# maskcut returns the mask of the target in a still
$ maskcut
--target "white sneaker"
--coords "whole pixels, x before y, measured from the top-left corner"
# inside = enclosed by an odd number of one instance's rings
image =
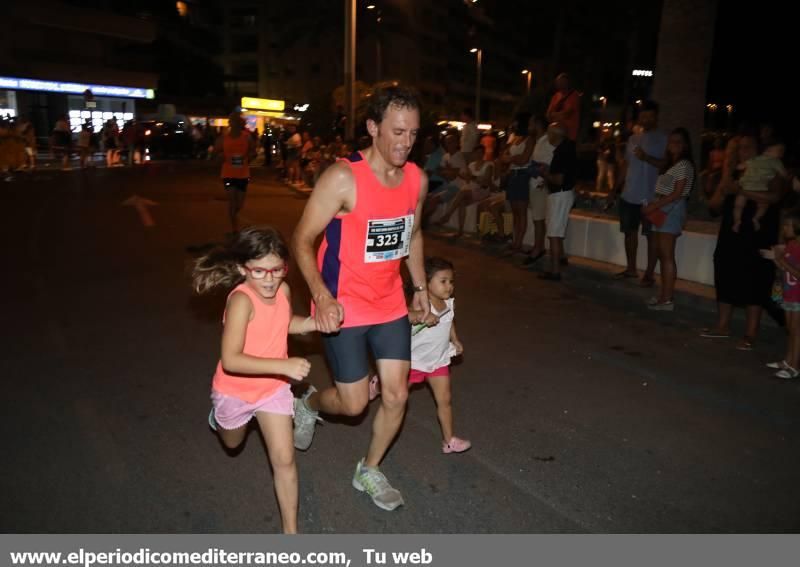
[[[656,301],[655,303],[648,303],[648,309],[654,311],[674,311],[674,305],[673,301],[660,302]]]
[[[357,465],[352,483],[353,487],[362,492],[366,492],[372,499],[375,505],[384,510],[391,511],[404,504],[403,499],[399,491],[395,489],[391,486],[383,473],[376,467],[366,467],[363,458]]]
[[[319,412],[309,409],[306,403],[307,399],[316,391],[316,387],[310,386],[301,399],[296,399],[294,403],[294,445],[296,449],[304,451],[308,449],[312,443],[317,421],[322,421],[319,417]]]

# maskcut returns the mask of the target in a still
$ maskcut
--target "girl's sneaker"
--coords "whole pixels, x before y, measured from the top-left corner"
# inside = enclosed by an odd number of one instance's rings
[[[218,425],[215,418],[215,409],[212,405],[208,418],[208,423],[211,429],[216,432],[218,428]]]
[[[770,362],[766,364],[766,367],[773,369],[779,370],[783,370],[789,368],[789,367],[788,363],[784,360],[779,361],[775,362]]]
[[[442,452],[446,454],[455,453],[459,453],[464,452],[471,448],[471,441],[461,439],[457,437],[453,436],[448,442],[443,442],[442,448]]]

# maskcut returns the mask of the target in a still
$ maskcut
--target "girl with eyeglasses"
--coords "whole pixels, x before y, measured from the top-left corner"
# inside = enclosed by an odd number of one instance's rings
[[[304,318],[292,314],[289,287],[284,280],[288,271],[288,247],[279,233],[271,227],[250,227],[242,231],[227,245],[213,250],[196,261],[193,272],[193,286],[195,291],[202,294],[218,288],[233,288],[228,297],[223,319],[221,357],[213,377],[211,397],[212,403],[209,423],[227,449],[236,449],[245,439],[249,422],[254,416],[266,442],[284,533],[297,533],[298,485],[293,442],[294,399],[290,389],[290,380],[302,380],[308,376],[311,364],[304,358],[288,357],[287,334],[303,334],[317,329],[313,317]]]

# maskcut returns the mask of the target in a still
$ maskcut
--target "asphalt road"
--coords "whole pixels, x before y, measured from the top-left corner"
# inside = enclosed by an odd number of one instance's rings
[[[507,260],[442,238],[430,237],[425,249],[452,259],[457,267],[457,324],[466,352],[453,377],[456,433],[473,441],[473,450],[461,455],[442,455],[432,396],[425,388],[413,389],[403,431],[382,465],[388,479],[404,493],[406,507],[390,513],[378,509],[349,483],[357,460],[366,452],[374,406],[362,420],[332,421],[319,428],[312,449],[297,456],[300,479],[300,531],[322,533],[794,532],[800,528],[800,445],[798,437],[799,384],[771,379],[762,364],[780,353],[781,334],[773,328],[754,353],[737,352],[730,341],[712,342],[696,337],[702,316],[687,309],[670,313],[648,313],[638,300],[582,284],[576,270],[561,284],[541,281]],[[279,531],[280,525],[261,436],[253,429],[240,453],[228,455],[206,424],[210,380],[218,355],[224,295],[198,298],[191,294],[186,267],[196,253],[221,240],[227,229],[225,198],[213,164],[163,163],[132,169],[37,173],[0,186],[2,285],[5,402],[0,530],[4,532],[253,533]],[[276,182],[273,172],[257,169],[244,209],[245,222],[274,224],[288,237],[306,199]],[[330,379],[317,338],[292,339],[289,350],[312,360],[311,383],[327,386]],[[296,312],[308,312],[308,293],[296,270],[290,274]],[[147,208],[155,226],[146,227],[135,207],[122,204],[134,194],[157,203]]]

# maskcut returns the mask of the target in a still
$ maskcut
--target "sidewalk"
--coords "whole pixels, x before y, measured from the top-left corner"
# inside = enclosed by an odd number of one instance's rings
[[[638,279],[616,279],[612,276],[622,270],[621,266],[576,256],[569,256],[569,265],[562,270],[562,283],[550,282],[542,285],[561,285],[600,299],[604,296],[614,298],[615,302],[637,311],[646,312],[646,302],[657,293],[659,276],[656,274],[656,285],[648,288],[640,287]],[[675,288],[674,300],[676,311],[698,322],[698,327],[710,325],[715,321],[717,310],[715,287],[678,279]],[[455,246],[465,246],[492,256],[514,263],[520,270],[530,272],[530,277],[534,278],[548,265],[549,259],[546,255],[531,268],[522,265],[523,256],[504,256],[501,246],[484,244],[477,237],[467,236],[458,239],[454,238],[455,230],[425,230],[426,238],[433,238]],[[765,313],[762,319],[762,327],[772,329],[772,333],[780,333],[777,323]],[[734,309],[734,318],[737,328],[744,319],[744,309]]]

